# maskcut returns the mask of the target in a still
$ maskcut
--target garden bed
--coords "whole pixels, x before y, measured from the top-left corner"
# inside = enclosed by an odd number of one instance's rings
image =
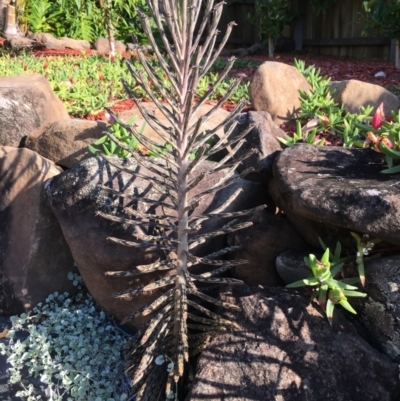
[[[400,70],[395,68],[394,62],[385,60],[357,60],[346,58],[327,56],[321,56],[297,53],[289,54],[277,54],[273,61],[294,65],[294,60],[299,59],[305,61],[306,66],[313,65],[321,70],[322,75],[330,77],[332,81],[337,81],[354,79],[381,85],[398,95],[400,94]],[[272,60],[265,56],[258,55],[244,58],[239,58],[234,67],[229,73],[229,77],[235,77],[241,74],[245,76],[244,81],[248,83],[259,65],[264,62]],[[60,50],[38,49],[30,52],[37,58],[48,58],[77,56],[78,57],[83,55],[90,56],[98,54],[96,51],[90,50],[84,52],[68,49]],[[133,100],[121,100],[121,97],[112,99],[112,110],[119,113],[131,109],[134,105]],[[106,120],[105,113],[101,107],[94,112],[83,113],[77,117],[92,120]],[[214,73],[222,70],[226,63],[226,59],[220,59],[215,65],[213,69]],[[223,107],[224,109],[230,111],[236,106],[236,102],[232,101],[227,101]],[[126,52],[121,57],[125,59],[129,59],[134,58],[132,52]],[[384,72],[386,77],[374,77],[377,72]],[[251,107],[247,107],[245,111],[251,110]],[[216,102],[216,100],[211,100],[211,104]],[[143,99],[144,102],[149,99]]]

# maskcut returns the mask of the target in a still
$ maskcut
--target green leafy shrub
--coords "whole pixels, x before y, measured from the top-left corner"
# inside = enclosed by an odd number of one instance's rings
[[[80,290],[74,297],[67,293],[61,294],[55,293],[50,295],[43,304],[38,304],[31,313],[11,317],[12,328],[8,333],[9,345],[0,344],[1,353],[7,355],[10,366],[10,383],[19,383],[24,388],[16,394],[28,401],[42,400],[33,383],[24,384],[26,376],[37,378],[45,385],[52,401],[125,401],[130,388],[125,380],[122,353],[122,345],[129,337],[120,330],[106,314],[97,307],[92,298],[82,287],[82,281],[79,276],[69,273],[69,277]],[[22,341],[15,338],[17,332],[24,332],[29,335]]]
[[[138,99],[148,98],[147,94],[135,81],[121,62],[121,58],[118,54],[114,63],[106,57],[100,55],[88,56],[44,57],[37,58],[26,52],[15,54],[4,52],[0,58],[0,75],[7,76],[36,73],[43,75],[48,79],[52,88],[56,94],[64,103],[69,114],[79,118],[102,111],[106,107],[112,106],[115,102],[126,99],[126,93],[121,82],[122,77],[132,88],[133,92]],[[210,93],[210,99],[218,100],[225,96],[235,79],[224,77],[221,81],[221,73],[212,73],[203,77],[199,86],[196,90],[196,95],[199,99],[206,93]],[[248,83],[242,83],[233,90],[227,100],[235,103],[242,97],[248,99]],[[163,87],[169,89],[171,85],[167,75],[160,75]],[[155,71],[160,71],[160,64],[154,59],[150,59],[149,63]],[[132,65],[136,68],[143,71],[144,76],[148,78],[143,68],[137,60],[132,60]],[[149,82],[156,96],[157,96],[154,86]]]
[[[99,37],[107,37],[107,33],[104,14],[102,8],[102,1],[90,0],[29,0],[27,3],[27,21],[29,28],[32,32],[45,32],[50,33],[57,37],[67,36],[76,39],[82,39],[92,41]],[[112,19],[115,31],[115,38],[124,41],[131,40],[130,35],[135,34],[141,43],[146,41],[142,28],[141,30],[137,8],[138,7],[148,13],[148,8],[146,0],[112,0]]]
[[[256,17],[254,18],[248,17],[253,22],[258,22],[260,27],[260,35],[263,43],[268,43],[269,53],[269,57],[272,58],[274,54],[275,40],[281,36],[284,26],[291,23],[291,21],[295,18],[296,14],[291,9],[290,1],[286,0],[261,0],[255,3]]]
[[[126,150],[122,148],[114,141],[112,141],[108,135],[104,135],[104,136],[100,138],[91,145],[88,145],[88,149],[92,154],[97,155],[100,151],[106,155],[116,155],[120,158],[124,158],[129,157],[130,153]],[[118,124],[112,119],[109,119],[110,125],[109,130],[116,139],[120,142],[124,144],[130,149],[137,151],[140,149],[138,140],[134,136],[130,135],[126,129]],[[129,121],[128,119],[127,124],[134,124],[138,117],[134,116]],[[143,123],[140,132],[142,135],[145,127],[145,123]]]
[[[298,142],[304,142],[316,145],[323,145],[328,141],[348,147],[356,146],[360,147],[364,147],[367,133],[370,128],[368,124],[371,119],[371,115],[373,108],[370,106],[362,108],[360,113],[356,114],[350,113],[346,113],[343,106],[340,106],[333,100],[330,87],[330,78],[320,75],[320,69],[316,69],[313,65],[306,67],[304,61],[300,60],[295,60],[295,66],[307,80],[311,86],[311,90],[307,92],[300,90],[300,109],[296,116],[297,124],[294,135],[279,139],[285,146],[290,146]]]

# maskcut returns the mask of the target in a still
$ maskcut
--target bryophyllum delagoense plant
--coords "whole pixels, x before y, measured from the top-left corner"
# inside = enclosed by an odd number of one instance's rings
[[[226,328],[236,328],[236,324],[222,317],[202,304],[237,310],[236,306],[221,301],[204,293],[203,287],[220,283],[241,284],[238,280],[218,276],[236,265],[248,262],[244,260],[223,260],[224,256],[238,247],[226,247],[204,257],[195,256],[193,252],[198,246],[215,237],[250,226],[251,222],[239,223],[236,218],[262,210],[265,205],[239,212],[223,212],[239,193],[234,193],[222,206],[210,213],[194,216],[193,212],[203,197],[229,186],[254,169],[248,169],[239,175],[235,172],[240,163],[254,152],[248,152],[234,160],[234,156],[245,141],[245,137],[252,127],[233,138],[229,138],[236,125],[235,118],[247,103],[244,99],[219,126],[207,131],[202,130],[203,125],[219,108],[240,83],[240,78],[234,81],[224,97],[203,116],[195,120],[193,116],[226,76],[236,59],[231,58],[218,80],[200,99],[195,99],[195,87],[207,73],[225,45],[234,24],[230,23],[218,47],[214,49],[218,32],[217,28],[222,12],[223,2],[214,5],[214,0],[207,0],[203,5],[201,0],[164,0],[161,11],[158,0],[149,0],[148,4],[163,43],[163,51],[156,45],[147,15],[139,12],[143,28],[162,67],[162,75],[151,66],[138,46],[138,54],[145,71],[136,70],[128,61],[127,65],[132,75],[170,123],[168,127],[146,111],[127,84],[123,82],[128,95],[135,100],[145,120],[170,146],[159,151],[156,143],[142,135],[135,127],[125,124],[109,109],[110,115],[145,147],[152,150],[158,158],[149,158],[135,152],[109,132],[109,137],[123,149],[130,153],[139,165],[147,169],[147,175],[128,169],[124,171],[148,180],[156,191],[167,197],[168,201],[141,199],[164,208],[164,215],[140,213],[130,208],[129,212],[134,218],[122,218],[109,214],[99,213],[102,217],[123,223],[151,228],[147,235],[137,234],[137,242],[108,238],[114,242],[126,246],[165,251],[167,256],[165,260],[138,267],[130,271],[108,272],[107,275],[116,277],[133,276],[169,269],[170,275],[145,286],[114,295],[118,297],[139,296],[147,291],[164,288],[166,292],[155,301],[128,316],[124,323],[139,316],[153,315],[149,322],[136,333],[128,344],[127,369],[132,378],[132,393],[136,395],[136,400],[152,401],[164,399],[178,399],[177,389],[190,355],[198,352],[210,335]],[[208,157],[225,148],[229,153],[210,171],[192,174]],[[223,167],[227,172],[217,183],[195,195],[189,194],[192,189]],[[205,234],[198,234],[203,222],[216,218],[229,221],[218,230]],[[209,143],[219,128],[231,123],[229,130],[210,147]],[[197,265],[208,266],[207,272],[195,275],[190,268]],[[121,166],[105,155],[100,155],[120,170]],[[170,88],[162,84],[166,76],[170,79]],[[156,94],[149,88],[149,79],[157,90]],[[199,20],[200,8],[203,18]]]

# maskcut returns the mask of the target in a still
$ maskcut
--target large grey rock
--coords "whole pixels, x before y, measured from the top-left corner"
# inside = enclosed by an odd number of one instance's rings
[[[346,112],[355,113],[359,113],[362,107],[370,105],[375,109],[383,102],[384,113],[386,116],[390,116],[392,111],[397,112],[400,107],[400,99],[394,94],[383,87],[378,85],[356,80],[348,80],[344,81],[331,82],[330,88],[334,101],[340,104],[343,104]]]
[[[0,222],[0,315],[10,315],[19,314],[32,308],[38,303],[44,301],[48,295],[56,291],[61,293],[67,291],[72,293],[75,289],[67,277],[68,273],[76,271],[71,254],[62,234],[61,229],[46,200],[44,193],[45,180],[58,175],[60,171],[48,160],[43,158],[31,150],[8,147],[0,147]]]
[[[69,118],[67,110],[61,100],[57,98],[46,78],[39,74],[28,74],[8,77],[0,77],[0,145],[18,147],[22,139],[35,129],[42,125]]]
[[[258,68],[253,76],[249,89],[249,94],[252,106],[257,111],[268,111],[276,124],[280,124],[292,119],[295,113],[300,107],[300,99],[298,90],[309,91],[311,87],[301,73],[295,67],[279,62],[269,61],[264,63]]]
[[[142,213],[153,213],[161,217],[164,213],[161,207],[155,207],[150,203],[115,197],[108,192],[100,190],[102,185],[118,190],[123,190],[126,196],[134,194],[140,197],[168,202],[168,197],[157,192],[152,186],[151,181],[119,171],[116,167],[107,164],[102,158],[97,157],[84,160],[73,168],[54,178],[47,187],[46,193],[54,213],[59,221],[76,263],[86,285],[94,298],[105,310],[121,320],[140,307],[157,297],[158,292],[147,292],[143,295],[126,299],[112,298],[112,294],[124,291],[131,287],[143,286],[160,277],[160,273],[119,278],[105,277],[104,272],[115,270],[128,270],[140,265],[151,263],[165,256],[161,253],[139,248],[126,247],[107,241],[108,236],[137,242],[136,234],[149,232],[146,226],[124,225],[112,222],[95,214],[99,211],[127,218],[124,208],[128,205]],[[238,189],[243,189],[241,193],[226,211],[240,210],[250,208],[262,203],[265,196],[265,189],[259,184],[241,180],[233,186],[204,197],[193,213],[199,214],[210,212],[222,204]],[[196,188],[189,192],[190,197],[213,185],[226,174],[226,170],[221,170],[217,173],[209,176]],[[202,255],[221,249],[226,244],[222,235],[213,239],[207,247],[197,250]],[[115,162],[138,171],[142,174],[155,176],[142,167],[138,169],[135,161],[131,159],[122,160],[114,158]],[[203,231],[217,230],[223,223],[217,219],[211,219],[209,223],[203,223]],[[193,178],[202,171],[210,171],[214,163],[206,162],[191,174]],[[140,327],[145,321],[142,317],[131,324],[135,327]],[[166,213],[174,213],[168,209]]]
[[[306,265],[304,261],[304,257],[309,255],[302,250],[302,252],[298,251],[288,250],[279,255],[276,259],[276,268],[279,275],[286,285],[290,284],[303,279],[311,277],[313,275],[311,269]],[[320,256],[318,254],[317,258]]]
[[[105,135],[104,132],[107,127],[107,123],[100,121],[91,121],[75,119],[68,119],[41,126],[29,134],[25,142],[24,147],[32,150],[61,166],[70,168],[83,160],[94,155],[88,151],[88,145],[92,144],[98,139]]]
[[[109,41],[107,38],[99,38],[94,42],[94,47],[98,52],[102,54],[109,53],[110,50]],[[116,52],[121,54],[125,52],[126,52],[127,46],[123,43],[120,41],[116,40],[115,43],[115,50]]]
[[[61,37],[60,40],[63,44],[65,48],[79,51],[90,50],[91,47],[89,42],[85,40],[79,39],[74,39],[66,37]]]
[[[229,246],[241,246],[240,250],[234,252],[232,255],[235,259],[245,259],[249,261],[249,264],[238,265],[231,269],[233,276],[244,281],[247,285],[255,285],[259,284],[273,286],[283,284],[276,268],[276,259],[279,254],[290,249],[298,251],[305,251],[310,247],[296,231],[289,221],[283,217],[275,214],[269,210],[264,210],[248,218],[254,224],[250,227],[228,235],[228,242]]]
[[[59,39],[54,37],[52,34],[48,33],[33,33],[28,35],[28,38],[34,40],[43,46],[47,49],[57,50],[61,50],[65,49],[65,44]]]
[[[323,147],[304,144],[299,144],[283,150],[276,159],[274,167],[274,177],[270,185],[270,194],[280,208],[284,210],[289,219],[308,242],[319,247],[318,236],[333,250],[338,240],[344,245],[354,248],[355,242],[349,232],[354,231],[383,239],[393,244],[400,244],[400,184],[396,175],[387,175],[379,173],[386,167],[383,155],[370,149],[363,149]]]
[[[230,51],[232,56],[241,57],[245,57],[249,56],[249,52],[248,49],[242,48],[237,48],[239,49],[234,49]]]
[[[38,45],[44,46],[46,49],[61,50],[66,48],[79,51],[82,51],[90,49],[90,44],[87,40],[74,39],[66,37],[56,38],[50,33],[32,33],[28,35],[28,39],[32,40]]]
[[[261,401],[305,400],[310,401],[398,401],[400,385],[398,365],[374,349],[357,334],[354,328],[341,314],[339,310],[335,310],[333,328],[329,324],[327,319],[304,298],[289,290],[257,287],[235,286],[231,292],[223,293],[223,300],[238,304],[243,311],[234,315],[227,315],[240,324],[240,330],[221,334],[214,338],[198,359],[196,374],[187,401],[246,401],[250,400]]]
[[[285,133],[273,122],[269,112],[261,112],[249,111],[251,112],[240,114],[235,120],[237,124],[230,136],[232,139],[237,137],[251,125],[255,126],[245,137],[246,141],[235,155],[238,159],[252,149],[256,151],[242,162],[237,171],[241,172],[251,167],[255,168],[255,172],[247,175],[245,178],[267,184],[272,176],[272,165],[277,154],[282,150],[277,137],[285,137]],[[226,132],[230,127],[225,127]],[[236,144],[231,147],[234,148]]]
[[[365,262],[366,285],[364,290],[368,294],[367,298],[352,303],[355,307],[358,313],[361,324],[367,329],[368,335],[368,339],[382,352],[394,361],[400,364],[400,268],[400,255],[392,255]]]
[[[38,43],[35,41],[26,37],[15,37],[5,42],[5,46],[9,46],[10,47],[14,50],[21,49],[31,49],[37,47],[38,47]]]

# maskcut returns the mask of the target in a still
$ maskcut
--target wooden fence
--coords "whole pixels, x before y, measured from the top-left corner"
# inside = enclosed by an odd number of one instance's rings
[[[326,12],[317,14],[313,11],[308,0],[300,0],[295,2],[298,7],[300,16],[297,22],[297,29],[295,29],[295,35],[296,45],[298,49],[306,50],[321,54],[337,56],[345,56],[355,58],[389,58],[391,41],[390,38],[380,37],[363,36],[362,33],[364,27],[362,1],[358,0],[337,0],[330,5]],[[305,10],[301,13],[300,14],[300,10]]]
[[[331,3],[328,9],[323,13],[317,14],[311,7],[309,0],[291,0],[293,9],[297,11],[298,18],[289,26],[284,28],[284,36],[288,36],[295,40],[297,50],[303,50],[318,54],[338,56],[345,56],[355,58],[390,58],[391,54],[391,39],[386,37],[366,37],[362,35],[363,26],[362,17],[362,0],[337,0]],[[256,21],[255,8],[255,3],[260,0],[233,0],[226,5],[218,28],[223,32],[230,21],[234,21],[238,24],[234,29],[228,44],[231,47],[245,47],[260,41]]]

